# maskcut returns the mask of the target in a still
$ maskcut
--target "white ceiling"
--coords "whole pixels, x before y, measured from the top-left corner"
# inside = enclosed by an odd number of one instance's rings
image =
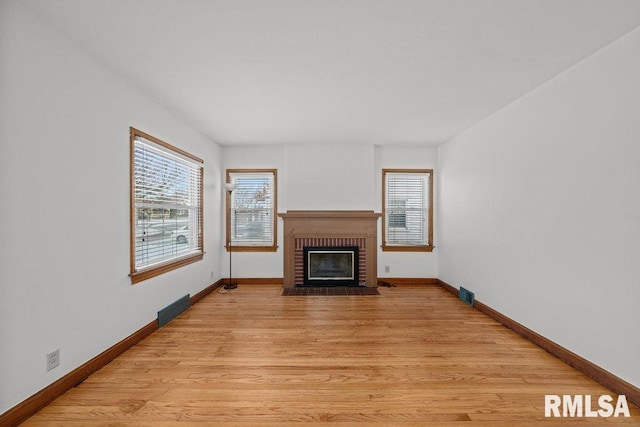
[[[74,40],[107,67],[111,68],[215,141],[223,145],[274,143],[415,143],[438,144],[479,121],[640,25],[640,1],[636,0],[57,0],[22,0],[30,9]]]

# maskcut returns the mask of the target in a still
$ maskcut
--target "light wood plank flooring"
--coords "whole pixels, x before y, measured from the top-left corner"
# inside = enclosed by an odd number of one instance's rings
[[[478,425],[497,426],[626,424],[640,425],[640,409],[629,403],[632,418],[544,419],[544,394],[587,394],[596,396],[613,393],[464,303],[438,286],[406,286],[380,289],[381,296],[282,297],[280,285],[250,285],[221,294],[216,291],[25,422],[24,426],[118,426],[291,425],[303,422],[329,422],[333,425],[413,425],[417,426]]]

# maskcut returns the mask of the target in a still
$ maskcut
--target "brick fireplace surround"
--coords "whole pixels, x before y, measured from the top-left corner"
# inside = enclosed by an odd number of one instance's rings
[[[373,287],[377,286],[377,221],[381,214],[371,211],[349,210],[334,211],[324,210],[296,210],[278,214],[283,219],[284,237],[284,287],[293,287],[297,284],[301,284],[303,277],[303,246],[340,246],[351,245],[359,247],[359,282]]]

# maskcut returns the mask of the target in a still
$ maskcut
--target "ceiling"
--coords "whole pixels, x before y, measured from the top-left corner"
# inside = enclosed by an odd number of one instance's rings
[[[57,0],[22,0],[31,10],[74,41],[105,66],[118,73],[201,132],[222,145],[289,143],[439,144],[485,118],[640,25],[640,1],[634,0]]]

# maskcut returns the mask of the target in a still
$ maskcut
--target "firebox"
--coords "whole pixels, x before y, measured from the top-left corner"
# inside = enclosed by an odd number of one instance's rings
[[[303,285],[308,286],[359,286],[359,280],[358,263],[359,265],[358,246],[305,246],[303,249],[304,259],[303,264],[304,274]]]

